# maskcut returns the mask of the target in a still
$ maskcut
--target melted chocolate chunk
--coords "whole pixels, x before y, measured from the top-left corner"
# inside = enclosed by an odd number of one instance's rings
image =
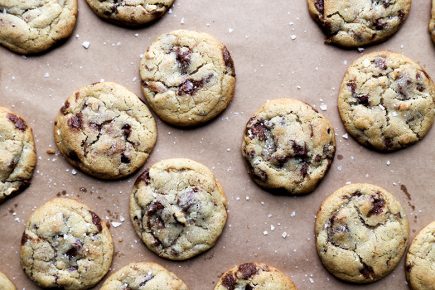
[[[23,233],[21,240],[21,245],[23,245],[29,240],[31,240],[30,236],[29,236],[25,233]]]
[[[322,14],[323,17],[324,9],[324,0],[315,0],[314,4],[319,13]]]
[[[81,129],[82,127],[82,114],[80,113],[78,113],[74,115],[69,119],[68,118],[68,122],[67,122],[70,127],[74,129]]]
[[[178,199],[178,204],[184,212],[188,212],[190,208],[196,204],[195,198],[195,194],[198,190],[199,189],[195,188],[189,191],[184,195],[182,197],[179,201]]]
[[[131,162],[130,158],[123,154],[121,154],[121,163],[128,164]]]
[[[89,211],[92,217],[92,222],[97,228],[100,233],[102,230],[102,225],[100,217],[94,212],[93,211]]]
[[[253,290],[254,288],[249,284],[245,286],[245,290]]]
[[[367,279],[373,279],[375,273],[374,272],[372,267],[364,263],[363,264],[363,268],[358,271]]]
[[[226,67],[229,73],[233,76],[235,76],[235,72],[234,63],[232,58],[227,48],[224,46],[222,50],[223,59]]]
[[[188,79],[181,84],[179,85],[177,93],[180,96],[184,95],[188,95],[192,96],[193,95],[199,90],[207,83],[209,82],[212,76],[213,75],[210,75],[205,79],[198,80]]]
[[[164,209],[164,205],[157,201],[152,203],[151,202],[150,206],[149,206],[146,214],[148,215],[146,216],[151,216],[158,212],[159,211],[163,209]]]
[[[378,195],[378,196],[372,196],[372,202],[373,206],[370,210],[367,215],[369,217],[373,215],[378,215],[382,213],[385,205],[385,200]]]
[[[377,57],[374,61],[375,66],[380,69],[385,70],[387,69],[386,60],[385,58],[381,57]]]
[[[357,98],[358,104],[360,104],[366,106],[366,107],[369,106],[369,96],[367,95],[362,95],[360,96],[355,96],[356,100]]]
[[[385,137],[384,142],[384,143],[387,148],[391,148],[393,145],[393,139],[388,137]]]
[[[245,279],[244,280],[248,279],[254,275],[258,272],[256,265],[252,263],[244,263],[246,264],[241,264],[238,268],[238,273],[240,273],[241,277],[241,279]]]
[[[140,182],[141,181],[142,181],[147,185],[151,184],[150,183],[150,180],[149,169],[145,169],[143,173],[140,175],[139,176],[136,181],[136,184]]]
[[[387,24],[383,19],[379,18],[380,19],[376,19],[373,24],[377,31],[378,30],[383,30],[386,26]]]
[[[309,165],[307,162],[304,162],[302,166],[300,171],[302,175],[303,179],[304,178],[306,177],[308,173]]]
[[[76,257],[79,253],[79,252],[82,248],[82,244],[80,240],[76,240],[76,242],[72,244],[72,247],[65,253],[70,259]]]
[[[25,131],[27,127],[27,126],[24,120],[19,117],[18,116],[14,114],[8,113],[7,118],[13,123],[14,123],[16,129],[20,130],[21,131]]]
[[[306,144],[304,141],[304,146],[299,145],[295,142],[297,141],[292,140],[292,148],[294,152],[294,156],[296,157],[305,158],[307,157],[308,149]]]
[[[68,114],[67,113],[68,108],[70,107],[70,103],[67,101],[65,101],[64,105],[61,107],[60,112],[64,115]]]
[[[236,281],[235,277],[231,273],[227,273],[222,279],[222,285],[228,289],[229,290],[233,290],[235,289]]]
[[[130,136],[131,132],[131,126],[128,124],[124,124],[122,128],[124,136],[127,138]]]
[[[190,65],[191,59],[191,55],[192,51],[188,47],[187,50],[182,50],[182,48],[180,47],[176,47],[172,50],[176,53],[176,59],[180,66],[180,71],[181,69],[182,74],[186,74],[188,69]]]

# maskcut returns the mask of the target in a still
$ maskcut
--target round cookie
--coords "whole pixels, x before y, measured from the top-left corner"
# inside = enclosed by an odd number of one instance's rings
[[[105,223],[92,211],[86,205],[71,199],[57,198],[49,201],[34,211],[27,223],[22,237],[20,254],[21,264],[28,277],[42,287],[73,290],[90,288],[99,282],[108,271],[110,267],[114,250],[111,235]]]
[[[130,216],[135,230],[147,247],[161,257],[173,260],[185,260],[197,255],[213,247],[222,232],[227,219],[227,202],[223,189],[210,170],[200,163],[187,159],[167,159],[154,164],[149,170],[145,170],[138,178],[134,186],[130,200]]]
[[[432,6],[431,19],[429,25],[429,31],[431,35],[432,40],[435,44],[435,0],[432,0]]]
[[[202,124],[214,118],[224,110],[233,98],[235,83],[235,73],[233,61],[227,48],[217,40],[208,34],[184,30],[177,30],[160,36],[147,50],[141,62],[140,71],[144,95],[148,103],[162,120],[176,126],[193,126]]]
[[[60,111],[56,119],[54,129],[54,136],[57,147],[70,163],[86,173],[102,179],[117,179],[130,175],[143,166],[156,142],[157,130],[155,121],[147,107],[137,96],[119,84],[107,82],[93,84],[82,88],[69,97]]]
[[[407,254],[406,261],[406,278],[411,289],[416,290],[435,290],[435,220],[419,232],[412,242]]]
[[[403,209],[394,196],[380,187],[369,184],[351,184],[341,188],[324,200],[317,214],[315,225],[316,245],[318,254],[325,268],[332,274],[338,278],[349,282],[360,283],[370,283],[385,277],[396,267],[404,253],[409,233],[409,227],[407,218]]]
[[[37,160],[34,139],[32,130],[21,117],[4,107],[0,107],[0,203],[2,203],[6,198],[23,190],[29,186]]]
[[[7,278],[7,276],[0,272],[0,290],[16,290],[16,289],[12,282]]]
[[[115,0],[86,0],[89,6],[96,15],[111,22],[128,26],[134,26],[143,25],[153,21],[163,16],[176,0],[127,0],[123,1]]]
[[[329,120],[306,103],[292,99],[276,99],[267,102],[251,117],[246,126],[242,144],[242,153],[246,160],[253,180],[263,188],[275,190],[282,190],[295,195],[308,193],[314,190],[328,170],[335,154],[335,137],[334,130]]]
[[[417,64],[403,55],[390,52],[383,51],[368,54],[356,60],[348,69],[342,82],[338,98],[338,107],[341,118],[347,131],[361,144],[380,151],[391,151],[401,149],[419,141],[426,135],[433,123],[435,114],[435,85],[426,72]]]
[[[408,16],[411,6],[411,0],[400,0],[392,1],[384,0],[380,1],[366,0],[307,0],[309,12],[313,19],[319,23],[327,37],[326,43],[330,43],[347,48],[353,48],[381,42],[389,38],[397,31]]]
[[[110,276],[105,282],[100,290],[124,290],[126,289],[133,290],[188,290],[188,287],[176,275],[157,264],[153,263],[131,263]]]
[[[0,44],[17,53],[24,54],[33,54],[42,52],[47,50],[55,44],[71,35],[75,26],[77,17],[77,0],[66,0],[62,1],[54,0],[35,0],[31,1],[13,0],[1,0],[0,5]]]
[[[297,288],[289,277],[275,268],[262,263],[246,263],[233,267],[222,275],[214,289],[217,290],[250,289],[261,290],[296,290]]]

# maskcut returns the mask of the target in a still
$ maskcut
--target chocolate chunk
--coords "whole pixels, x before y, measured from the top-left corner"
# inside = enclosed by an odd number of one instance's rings
[[[299,145],[295,142],[297,141],[292,140],[292,147],[294,154],[295,157],[305,158],[307,157],[308,149],[306,144],[304,141],[304,146]]]
[[[387,23],[381,18],[379,18],[375,20],[373,24],[377,31],[378,30],[382,30],[386,27]]]
[[[123,154],[125,153],[121,154],[121,163],[128,164],[131,162],[130,158],[125,155]]]
[[[348,87],[352,94],[352,95],[355,94],[356,90],[356,86],[357,87],[355,82],[353,81],[351,81],[347,83],[347,87]]]
[[[76,152],[74,151],[69,151],[68,154],[69,159],[76,162],[80,162],[80,160]]]
[[[192,52],[190,48],[184,47],[188,49],[187,50],[180,47],[176,47],[172,50],[176,53],[176,59],[180,66],[180,67],[182,74],[186,74],[188,69],[190,65],[191,59],[191,54]]]
[[[251,126],[250,123],[256,119],[254,118],[252,118],[248,123],[248,131],[253,137],[257,137],[260,141],[265,141],[266,139],[266,133],[268,129],[267,128],[265,125],[263,120],[259,120],[253,124]]]
[[[322,158],[321,159],[321,155],[317,154],[314,159],[314,160],[316,163],[320,162]]]
[[[303,179],[304,178],[306,177],[308,173],[309,165],[307,162],[304,162],[302,166],[300,171],[302,175]]]
[[[264,171],[258,168],[255,168],[257,169],[251,171],[254,177],[255,178],[260,180],[264,182],[268,179],[267,173]]]
[[[387,69],[386,60],[385,58],[381,57],[377,57],[376,59],[375,57],[374,63],[376,67],[380,69],[385,70]]]
[[[229,290],[235,290],[236,280],[232,273],[227,273],[222,279],[222,285],[228,289]]]
[[[367,215],[369,217],[373,215],[378,215],[382,213],[385,204],[385,200],[378,195],[378,196],[372,196],[372,203],[373,205]]]
[[[21,239],[21,245],[23,245],[29,240],[31,240],[30,236],[29,236],[24,232]]]
[[[127,138],[130,136],[131,132],[131,126],[128,124],[124,124],[122,128],[124,136]]]
[[[163,209],[164,209],[164,205],[157,201],[154,202],[149,205],[151,206],[149,206],[146,214],[148,215],[146,216],[151,216],[158,212],[159,211]]]
[[[206,80],[205,79],[199,80],[188,79],[182,83],[178,88],[177,94],[180,96],[184,94],[190,95],[191,96],[193,95],[199,90],[203,87],[206,82]]]
[[[412,269],[413,265],[411,264],[406,264],[405,268],[406,272],[410,273]]]
[[[364,263],[363,264],[363,268],[358,271],[367,279],[373,279],[375,273],[374,272],[372,267]]]
[[[244,263],[246,264],[241,264],[238,268],[238,273],[240,273],[241,277],[241,279],[245,279],[244,280],[248,279],[254,275],[258,272],[256,265],[252,263]]]
[[[18,116],[14,114],[8,113],[7,118],[13,123],[14,123],[16,129],[20,130],[21,131],[25,131],[27,127],[27,126],[24,120],[19,117]]]
[[[181,196],[181,199],[179,199],[178,204],[184,212],[188,212],[190,208],[196,204],[195,198],[195,194],[198,190],[196,187],[196,192],[194,189],[190,190],[185,194]]]
[[[227,48],[224,46],[222,50],[223,59],[226,67],[229,73],[233,76],[235,76],[235,72],[234,63],[232,58]]]
[[[355,96],[356,100],[357,98],[358,104],[360,104],[366,106],[366,107],[369,106],[369,96],[367,95],[362,95],[360,96]]]
[[[67,113],[68,108],[70,107],[70,103],[67,101],[65,101],[64,105],[61,107],[60,112],[64,115],[68,114]]]
[[[316,8],[320,15],[321,13],[323,17],[324,11],[324,0],[315,0],[314,4]]]
[[[245,290],[253,290],[254,288],[249,284],[245,286]]]
[[[149,169],[145,169],[143,173],[137,177],[136,184],[140,182],[141,181],[145,182],[146,185],[149,185],[150,184],[150,180]]]
[[[80,240],[76,240],[76,242],[72,244],[72,247],[65,253],[70,259],[76,257],[81,249],[82,248],[82,244]]]
[[[100,217],[95,213],[93,211],[89,211],[92,217],[92,222],[97,228],[100,233],[102,230],[102,226]]]
[[[398,16],[402,22],[403,20],[404,22],[404,20],[406,16],[404,12],[402,11],[404,10],[399,10],[398,12]]]
[[[142,287],[146,285],[147,283],[148,282],[154,278],[154,277],[155,276],[150,273],[148,273],[144,278],[144,279],[139,285],[139,287]]]
[[[391,148],[393,145],[393,139],[388,137],[385,137],[384,141],[384,145],[388,148]]]
[[[67,122],[70,127],[74,129],[81,129],[82,127],[82,114],[80,113],[78,113],[74,115],[69,119],[68,118],[68,122]]]

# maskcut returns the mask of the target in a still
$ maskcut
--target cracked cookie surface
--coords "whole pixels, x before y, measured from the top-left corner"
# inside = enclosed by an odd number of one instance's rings
[[[348,69],[342,82],[338,98],[338,107],[341,118],[347,131],[361,144],[380,151],[391,151],[401,149],[419,141],[426,135],[434,122],[435,108],[435,85],[423,68],[411,60],[402,55],[390,52],[382,51],[368,54],[356,60]]]
[[[116,179],[130,175],[140,168],[146,161],[156,142],[157,132],[155,120],[145,104],[134,94],[118,84],[107,82],[91,84],[82,88],[69,97],[60,111],[56,119],[54,129],[54,135],[57,147],[69,162],[86,173],[102,179]]]
[[[113,251],[113,245],[111,235],[105,223],[98,216],[85,205],[72,199],[57,198],[47,202],[33,213],[27,223],[22,237],[20,254],[21,264],[28,277],[42,287],[71,290],[86,289],[90,288],[99,282],[108,271],[112,261]]]
[[[227,202],[223,189],[210,170],[200,163],[187,159],[167,159],[154,164],[151,168],[144,171],[138,178],[131,193],[130,204],[130,216],[135,230],[149,249],[161,257],[173,260],[185,260],[197,255],[213,247],[223,230],[227,217]]]
[[[407,254],[405,270],[407,279],[411,289],[416,290],[435,290],[435,220],[419,232],[412,242]]]
[[[328,38],[325,42],[349,48],[363,46],[383,41],[389,38],[397,31],[408,16],[411,6],[411,0],[311,0],[307,0],[310,14],[321,26]]]
[[[432,4],[431,19],[429,25],[429,31],[431,35],[432,40],[435,44],[435,0],[432,0]]]
[[[193,126],[202,124],[214,118],[224,110],[232,100],[235,86],[235,73],[233,61],[228,50],[224,45],[208,34],[184,30],[177,30],[160,36],[147,50],[141,62],[140,71],[144,95],[148,103],[162,120],[176,126]]]
[[[24,54],[30,54],[39,53],[45,51],[61,40],[70,36],[74,29],[77,17],[77,0],[33,0],[29,1],[15,0],[0,0],[0,44],[17,53]]]
[[[386,276],[396,267],[404,253],[409,234],[409,227],[407,218],[399,202],[389,193],[382,188],[369,184],[352,184],[341,188],[324,200],[317,214],[315,226],[316,244],[318,254],[325,268],[336,277],[346,281],[357,283],[369,283],[380,279]]]
[[[246,263],[233,267],[222,275],[214,289],[217,290],[255,290],[296,290],[297,288],[289,277],[277,269],[262,263]]]
[[[12,282],[9,280],[7,276],[0,272],[0,290],[16,290],[16,289]]]
[[[284,190],[290,194],[304,194],[313,191],[329,169],[335,154],[335,139],[334,130],[329,120],[305,103],[294,99],[276,99],[267,102],[251,117],[246,126],[242,144],[242,153],[248,164],[251,176],[256,183],[262,187],[274,190]]]
[[[158,264],[152,263],[132,263],[122,268],[110,276],[105,282],[101,289],[102,290],[180,290],[188,290],[188,287],[173,273]]]
[[[0,106],[0,203],[12,195],[20,192],[29,186],[36,164],[36,150],[32,130],[22,118],[8,109]]]
[[[130,26],[136,26],[146,24],[159,18],[167,12],[174,2],[176,0],[86,0],[91,9],[100,17],[115,23]]]

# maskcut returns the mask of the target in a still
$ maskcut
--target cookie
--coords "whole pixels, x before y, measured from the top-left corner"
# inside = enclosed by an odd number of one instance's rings
[[[307,0],[309,12],[313,19],[317,21],[327,36],[326,43],[330,43],[336,45],[348,48],[353,48],[381,42],[387,39],[397,32],[401,25],[406,19],[410,11],[412,0],[395,0],[397,1],[383,0],[379,1],[367,0]]]
[[[27,223],[22,237],[20,253],[21,264],[28,277],[42,287],[71,290],[84,289],[90,288],[99,282],[108,271],[111,264],[114,250],[111,235],[106,225],[95,212],[91,211],[87,206],[75,200],[63,198],[57,198],[49,201],[34,211]]]
[[[86,173],[102,179],[117,179],[130,175],[143,166],[156,142],[157,130],[155,121],[147,107],[137,96],[122,86],[111,82],[102,82],[93,84],[82,88],[69,97],[60,111],[56,119],[54,129],[54,136],[57,147],[69,162]]]
[[[297,288],[289,277],[275,268],[262,263],[245,263],[232,268],[223,274],[217,283],[215,290],[227,290],[244,289],[267,290],[296,290]]]
[[[394,196],[382,188],[369,184],[351,184],[341,188],[324,200],[317,214],[315,225],[316,246],[318,254],[325,268],[332,274],[338,278],[349,282],[360,283],[370,283],[385,277],[396,267],[404,253],[409,234],[409,227],[407,218],[403,209]]]
[[[214,118],[224,110],[232,100],[236,81],[233,61],[227,48],[217,40],[208,34],[184,30],[178,30],[160,36],[147,50],[141,62],[140,71],[144,95],[148,103],[160,118],[166,122],[176,126],[193,126],[202,124]]]
[[[435,290],[435,220],[419,232],[412,242],[407,254],[405,270],[408,284],[412,290]]]
[[[76,23],[77,15],[77,0],[65,0],[61,1],[55,0],[35,0],[31,1],[13,0],[0,0],[0,44],[14,52],[21,54],[32,54],[44,52],[60,41],[69,37],[72,33]]]
[[[335,154],[335,137],[334,130],[329,120],[307,104],[293,99],[277,99],[266,102],[249,120],[244,133],[242,145],[242,153],[247,162],[251,176],[255,182],[263,188],[282,191],[295,195],[308,193],[314,190],[329,169]]]
[[[29,186],[37,161],[35,145],[32,130],[22,117],[3,107],[0,107],[0,204],[9,197],[20,192]]]
[[[110,276],[105,282],[100,290],[124,290],[126,289],[133,290],[188,290],[188,287],[176,275],[157,264],[153,263],[131,263]]]
[[[338,98],[338,107],[341,118],[347,131],[361,144],[379,151],[391,151],[401,149],[419,141],[426,135],[434,122],[435,96],[435,85],[423,68],[405,56],[390,52],[383,51],[368,54],[356,60],[348,69],[342,82]]]
[[[115,0],[86,0],[89,6],[95,14],[104,19],[117,24],[128,26],[137,26],[146,24],[155,20],[164,15],[176,0],[127,0],[123,1]]]
[[[429,31],[431,35],[432,40],[435,44],[435,0],[432,0],[432,8],[431,19],[429,25]]]
[[[0,272],[0,290],[16,290],[16,289],[12,282],[7,278],[7,276]]]
[[[185,260],[197,255],[213,247],[222,232],[227,219],[227,202],[223,189],[210,170],[203,165],[188,159],[167,159],[154,164],[151,168],[144,171],[137,179],[130,198],[130,216],[135,230],[147,247],[161,257],[172,260]]]

